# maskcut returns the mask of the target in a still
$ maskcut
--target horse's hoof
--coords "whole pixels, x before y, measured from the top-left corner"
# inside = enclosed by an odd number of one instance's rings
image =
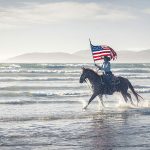
[[[86,111],[87,110],[83,108],[82,111]]]
[[[83,108],[84,112],[87,108],[87,106],[83,107]]]

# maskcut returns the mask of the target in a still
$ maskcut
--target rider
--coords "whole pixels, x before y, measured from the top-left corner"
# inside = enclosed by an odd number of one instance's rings
[[[96,64],[95,65],[98,69],[103,70],[104,74],[107,75],[112,75],[110,61],[109,63],[110,59],[110,58],[106,56],[104,56],[104,61],[101,67]]]
[[[102,65],[103,66],[98,66],[96,63],[95,65],[98,69],[102,70],[104,75],[103,78],[104,76],[104,81],[105,81],[107,85],[106,86],[108,90],[108,91],[111,95],[112,92],[111,87],[111,82],[112,74],[111,69],[111,65],[109,61],[110,61],[110,58],[106,56],[104,56],[104,61]]]

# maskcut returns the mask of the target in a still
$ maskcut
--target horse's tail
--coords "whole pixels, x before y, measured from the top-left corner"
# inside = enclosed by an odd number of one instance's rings
[[[132,91],[138,102],[140,101],[139,97],[143,99],[134,89],[134,88],[130,82],[131,81],[128,81],[128,85],[131,91]]]

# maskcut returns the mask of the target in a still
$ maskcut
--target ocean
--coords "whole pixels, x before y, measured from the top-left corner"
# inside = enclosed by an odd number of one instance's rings
[[[91,95],[91,91],[86,84],[80,84],[79,81],[82,66],[95,69],[94,64],[46,64],[0,64],[0,150],[48,150],[106,150],[150,150],[150,64],[112,64],[112,72],[117,76],[122,76],[127,78],[131,81],[136,91],[145,99],[140,102],[139,106],[133,106],[129,103],[125,103],[123,99],[119,93],[116,93],[112,96],[104,96],[104,103],[106,107],[102,107],[97,98],[93,100],[86,111],[82,109],[88,101]],[[136,101],[132,94],[135,105]]]

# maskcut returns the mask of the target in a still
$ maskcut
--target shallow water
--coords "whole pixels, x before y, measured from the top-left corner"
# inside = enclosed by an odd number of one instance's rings
[[[81,73],[81,69],[82,64],[0,64],[0,149],[5,150],[14,150],[19,149],[23,150],[52,149],[86,150],[92,150],[90,149],[99,150],[99,149],[106,150],[116,149],[123,150],[150,150],[150,79],[150,64],[113,64],[112,68],[115,75],[120,75],[129,79],[132,83],[137,91],[144,99],[138,106],[132,106],[128,103],[127,105],[119,93],[114,94],[116,95],[104,97],[104,103],[106,107],[104,108],[99,104],[97,98],[91,103],[86,111],[83,111],[83,107],[87,102],[90,97],[91,92],[85,84],[79,84],[79,78]],[[93,64],[84,64],[86,67],[93,67]],[[135,98],[133,103],[136,103]]]

